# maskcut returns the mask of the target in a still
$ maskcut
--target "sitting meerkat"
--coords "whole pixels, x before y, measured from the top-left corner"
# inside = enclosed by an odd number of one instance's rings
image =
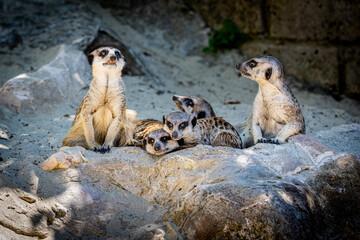
[[[161,128],[161,129],[154,130],[145,136],[144,141],[144,147],[147,152],[154,155],[162,155],[166,153],[170,152],[179,148],[179,144],[178,141],[172,139],[169,134]]]
[[[212,107],[207,101],[202,98],[198,97],[194,97],[192,96],[190,97],[175,95],[172,98],[176,105],[179,110],[197,118],[198,119],[204,118],[217,117],[216,116]]]
[[[102,47],[93,51],[89,56],[89,62],[92,67],[93,78],[89,90],[80,106],[77,110],[75,118],[69,131],[62,142],[63,146],[81,146],[85,148],[103,153],[110,150],[111,146],[124,146],[130,144],[133,139],[133,119],[129,119],[129,115],[126,108],[125,88],[121,73],[125,63],[124,57],[118,49],[110,47]]]
[[[238,148],[242,148],[242,141],[238,133],[233,126],[226,121],[219,117],[215,117],[199,119],[184,112],[175,112],[163,117],[163,122],[164,124],[163,129],[168,132],[173,140],[179,140],[183,138],[184,144],[202,144],[216,146],[224,146]]]
[[[269,56],[257,57],[236,66],[243,76],[255,81],[259,84],[259,90],[254,101],[252,113],[248,121],[240,126],[240,134],[246,139],[245,146],[250,146],[259,142],[264,143],[273,143],[278,144],[283,143],[291,136],[300,133],[305,134],[305,123],[303,115],[298,102],[290,89],[286,84],[283,69],[281,64],[276,58]]]

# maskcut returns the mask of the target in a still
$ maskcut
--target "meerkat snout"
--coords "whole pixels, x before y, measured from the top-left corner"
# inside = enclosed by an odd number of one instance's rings
[[[155,155],[161,155],[172,151],[180,147],[178,141],[172,140],[170,136],[167,132],[162,129],[158,129],[149,133],[145,138],[145,148],[148,153]]]
[[[122,70],[125,64],[125,58],[117,48],[109,47],[102,47],[95,50],[88,56],[89,64],[94,68],[109,67],[112,69],[117,69]]]

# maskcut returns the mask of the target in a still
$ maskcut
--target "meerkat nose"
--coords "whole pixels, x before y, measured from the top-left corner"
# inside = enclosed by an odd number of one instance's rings
[[[110,57],[111,62],[112,61],[115,61],[116,59],[116,55],[115,57],[114,55]]]
[[[177,138],[178,137],[178,133],[177,132],[173,132],[172,135],[173,138]]]
[[[236,64],[236,69],[239,70],[240,70],[242,64],[240,63],[238,64]]]
[[[174,101],[178,100],[177,94],[176,96],[175,94],[172,98],[173,102]]]
[[[159,143],[156,143],[154,147],[154,150],[157,151],[161,149],[161,147]]]

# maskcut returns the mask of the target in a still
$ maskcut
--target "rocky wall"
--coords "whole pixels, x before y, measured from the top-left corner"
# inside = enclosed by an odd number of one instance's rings
[[[360,98],[360,80],[358,72],[360,57],[359,53],[360,25],[360,2],[339,0],[329,1],[324,0],[316,1],[297,1],[270,0],[239,1],[229,0],[224,1],[206,0],[191,1],[183,0],[186,4],[200,14],[211,28],[220,29],[225,18],[235,22],[243,32],[250,35],[253,40],[241,47],[242,52],[251,57],[255,55],[272,55],[276,57],[283,63],[286,73],[293,76],[303,83],[312,87],[319,87],[336,95],[345,95],[355,98]]]

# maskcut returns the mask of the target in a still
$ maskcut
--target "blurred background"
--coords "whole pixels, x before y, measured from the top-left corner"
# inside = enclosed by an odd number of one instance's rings
[[[225,19],[236,25],[243,38],[239,43],[223,45],[237,50],[244,56],[273,55],[283,63],[287,74],[293,77],[304,88],[311,91],[322,91],[330,94],[338,100],[345,96],[359,100],[360,92],[359,66],[360,60],[360,1],[332,0],[308,1],[296,0],[292,1],[272,0],[245,0],[241,1],[229,0],[220,1],[210,0],[191,1],[187,0],[168,1],[164,0],[75,1],[55,0],[50,1],[32,0],[1,0],[0,40],[1,46],[0,57],[1,66],[0,81],[1,85],[10,78],[23,71],[34,71],[49,60],[56,51],[52,47],[61,44],[74,44],[81,50],[91,49],[91,45],[96,38],[96,44],[117,40],[119,45],[124,45],[116,34],[107,29],[100,19],[103,12],[97,6],[110,10],[104,14],[110,14],[118,21],[128,24],[135,29],[144,33],[144,47],[156,44],[162,48],[173,49],[183,56],[192,55],[204,56],[203,48],[208,46],[208,39],[213,37],[216,30],[223,29]],[[219,41],[227,41],[229,36],[225,34]],[[141,70],[133,68],[133,74],[140,74]],[[151,33],[150,28],[161,29],[161,34],[158,30]],[[42,50],[40,60],[37,55],[38,49]],[[132,46],[131,42],[127,42],[123,48]],[[155,40],[150,45],[148,37]]]

